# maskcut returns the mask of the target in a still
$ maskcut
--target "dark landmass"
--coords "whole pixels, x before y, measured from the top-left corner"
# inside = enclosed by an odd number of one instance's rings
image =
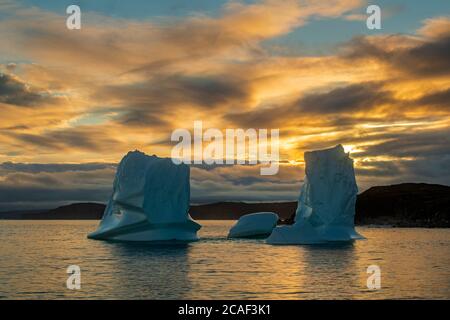
[[[355,222],[358,224],[385,224],[403,227],[450,227],[450,187],[441,185],[420,183],[406,183],[397,185],[373,187],[358,195],[356,206],[356,211]]]
[[[289,218],[296,210],[297,206],[297,202],[272,202],[256,203],[234,202],[220,202],[216,203],[199,205],[192,205],[190,209],[190,214],[194,219],[201,220],[236,220],[243,215],[256,212],[274,212],[278,214],[282,220]]]
[[[356,212],[355,221],[357,225],[387,225],[395,227],[450,227],[450,187],[441,185],[408,183],[396,185],[373,187],[358,195],[356,206]],[[267,211],[277,213],[281,218],[280,223],[291,224],[293,220],[298,202],[272,202],[256,203],[234,202],[219,202],[210,204],[192,205],[190,209],[191,216],[197,220],[234,220],[247,213]],[[34,210],[0,213],[0,219],[25,220],[96,220],[101,219],[105,205],[97,203],[77,203],[48,210],[38,211]]]
[[[105,206],[105,204],[88,202],[89,203],[76,203],[51,209],[37,210],[28,210],[9,212],[0,213],[0,219],[19,220],[98,220],[102,217]]]
[[[238,202],[220,202],[216,203],[199,205],[191,205],[189,213],[195,220],[236,220],[241,216],[249,213],[265,211],[275,212],[279,214],[282,220],[287,218],[296,211],[297,202],[252,203]],[[0,219],[23,220],[27,219],[32,220],[97,220],[101,218],[106,205],[98,203],[75,203],[66,206],[62,206],[51,210],[34,211],[20,211],[0,213]]]

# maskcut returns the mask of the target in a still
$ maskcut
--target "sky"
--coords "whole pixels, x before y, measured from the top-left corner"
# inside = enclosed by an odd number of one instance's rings
[[[296,200],[304,177],[303,152],[343,144],[354,160],[356,176],[360,192],[372,186],[409,182],[450,184],[450,2],[446,0],[415,1],[309,0],[214,1],[210,0],[170,1],[87,1],[0,0],[0,171],[0,211],[30,208],[50,208],[58,205],[82,201],[105,202],[111,192],[116,165],[130,149],[167,157],[175,143],[170,140],[171,133],[178,128],[192,129],[195,120],[203,121],[203,128],[263,128],[280,130],[280,170],[276,176],[260,176],[260,167],[247,165],[211,166],[191,166],[191,198],[193,203],[229,200],[258,201]],[[369,30],[366,26],[366,9],[369,4],[378,4],[382,12],[382,30]],[[68,30],[66,9],[69,4],[79,4],[82,14],[82,30]]]

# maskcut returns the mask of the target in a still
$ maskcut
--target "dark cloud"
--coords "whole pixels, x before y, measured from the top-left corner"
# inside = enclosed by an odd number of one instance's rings
[[[406,161],[401,163],[405,177],[411,177],[408,181],[425,181],[431,183],[436,183],[446,185],[450,185],[450,157],[447,153],[446,155],[438,156],[422,157],[412,161]]]
[[[419,75],[446,75],[450,74],[450,37],[444,37],[428,42],[416,47],[399,51],[394,58],[394,62],[399,66],[405,70],[410,70]]]
[[[0,103],[12,104],[13,105],[30,107],[35,106],[42,103],[47,103],[52,102],[53,98],[47,94],[42,93],[33,91],[24,83],[11,76],[6,74],[0,73]]]
[[[279,182],[268,181],[245,184],[241,183],[231,183],[227,180],[220,180],[218,179],[213,181],[203,181],[199,183],[191,183],[191,203],[211,202],[220,201],[294,201],[298,197],[298,193],[300,189],[301,182],[291,183],[284,184]]]
[[[246,89],[245,84],[224,75],[208,76],[189,76],[175,75],[167,76],[161,75],[145,82],[122,86],[112,86],[104,88],[96,94],[98,96],[118,99],[131,107],[135,106],[144,108],[152,111],[161,110],[170,106],[186,103],[192,104],[200,107],[213,108],[223,104],[248,98],[248,94]]]
[[[371,161],[369,162],[359,162],[358,167],[355,168],[355,173],[357,176],[376,177],[390,177],[401,174],[401,171],[398,165],[398,163],[385,161]]]
[[[33,208],[54,207],[61,204],[82,201],[106,202],[111,191],[115,168],[113,164],[90,163],[86,164],[28,164],[7,162],[0,165],[0,211],[4,211],[10,208]],[[290,174],[287,179],[279,179],[279,177],[260,177],[258,166],[251,170],[248,166],[245,174],[239,171],[245,166],[216,166],[212,169],[200,166],[193,166],[191,173],[191,202],[205,202],[219,200],[261,200],[294,200],[300,186],[300,181]]]
[[[4,211],[10,208],[23,208],[28,209],[33,208],[54,207],[63,203],[86,201],[106,202],[111,192],[115,169],[116,165],[107,163],[68,164],[52,163],[43,164],[31,163],[21,163],[5,162],[0,165],[0,211]]]
[[[214,77],[180,77],[172,83],[176,86],[176,94],[181,94],[181,97],[185,97],[193,103],[205,107],[214,107],[235,101],[242,101],[249,97],[244,83],[243,83],[219,75]]]
[[[231,182],[235,185],[242,185],[246,186],[253,185],[258,183],[263,182],[267,180],[262,177],[248,176],[243,176],[245,177],[236,178]]]
[[[1,184],[9,185],[13,187],[17,187],[21,185],[46,186],[54,186],[63,184],[60,179],[56,175],[46,174],[31,174],[19,172],[13,172],[15,173],[10,173],[5,176]]]
[[[387,64],[397,70],[417,76],[441,76],[450,74],[450,36],[439,37],[429,40],[425,40],[414,46],[410,47],[400,46],[396,48],[389,48],[381,44],[387,39],[380,38],[378,43],[376,43],[363,36],[357,37],[344,46],[346,50],[345,57],[348,59],[373,59]]]
[[[66,148],[82,149],[83,150],[92,151],[111,150],[120,145],[120,142],[110,136],[100,128],[88,127],[89,126],[84,127],[80,126],[80,127],[49,131],[42,134],[35,134],[11,132],[5,132],[4,134],[17,140],[28,144],[52,150],[56,150]]]
[[[149,110],[155,109],[153,108],[143,108],[139,109],[127,107],[127,111],[125,111],[120,115],[115,118],[116,121],[121,124],[126,126],[141,127],[146,127],[150,126],[154,128],[156,126],[160,127],[164,127],[168,125],[168,122],[164,120],[160,117]]]
[[[116,121],[122,124],[137,126],[153,125],[162,126],[166,125],[165,117],[169,117],[175,113],[178,113],[180,108],[187,105],[201,109],[215,109],[222,106],[229,106],[233,104],[240,105],[245,104],[250,94],[246,84],[240,81],[225,75],[205,76],[192,76],[174,75],[168,76],[160,75],[145,81],[129,85],[115,86],[110,86],[102,88],[94,94],[96,99],[112,99],[118,104],[122,106],[125,111],[116,118]]]
[[[25,125],[13,125],[15,126],[11,126],[0,128],[0,130],[25,130],[30,129],[30,127]]]
[[[440,184],[450,185],[450,149],[450,130],[446,130],[425,130],[422,132],[410,132],[401,134],[397,134],[397,138],[392,138],[382,142],[366,146],[364,151],[353,155],[361,160],[367,157],[390,157],[398,159],[389,161],[373,162],[369,162],[361,167],[370,166],[373,171],[356,171],[361,175],[379,177],[372,174],[380,171],[381,176],[391,175],[392,181],[441,183]]]
[[[353,117],[345,117],[345,114],[358,111],[369,111],[373,109],[395,101],[391,92],[383,89],[383,83],[367,82],[369,83],[353,84],[336,88],[326,92],[316,93],[308,93],[302,97],[292,105],[282,105],[269,108],[259,108],[255,110],[240,112],[234,112],[226,114],[222,117],[226,120],[244,127],[258,127],[262,128],[279,127],[284,127],[288,121],[296,121],[301,122],[302,117],[306,116],[305,120],[310,124],[311,122],[310,115],[321,115],[321,127],[346,126],[351,126],[356,123],[360,123],[362,119]]]
[[[104,169],[111,169],[116,167],[116,164],[108,163],[90,163],[72,164],[50,163],[40,164],[42,163],[21,163],[5,162],[0,164],[0,170],[12,171],[17,172],[35,173],[46,172],[52,172],[83,171],[92,171]]]
[[[338,143],[353,145],[361,144],[362,151],[352,153],[351,157],[357,161],[355,171],[361,190],[370,186],[406,182],[423,182],[450,185],[450,136],[450,129],[424,129],[418,125],[411,129],[405,128],[391,131],[387,128],[383,127],[376,131],[371,130],[367,131],[363,130],[358,134],[345,135],[345,133],[332,139],[302,142],[298,144],[299,150],[308,150],[323,149]]]
[[[44,136],[32,134],[20,133],[15,133],[11,132],[9,133],[3,133],[12,137],[21,142],[26,142],[24,143],[34,145],[39,147],[43,147],[47,149],[58,149],[61,145],[59,142],[54,139]]]
[[[360,84],[352,84],[347,86],[334,89],[324,93],[314,93],[308,94],[301,98],[298,103],[302,112],[323,114],[359,111],[365,111],[392,101],[392,97],[390,92],[383,89],[381,84],[377,83],[362,83]]]
[[[379,143],[367,146],[364,151],[358,154],[359,157],[381,156],[406,157],[419,157],[428,158],[434,156],[444,156],[450,154],[450,129],[445,130],[432,130],[402,133],[397,134],[395,137]]]
[[[435,92],[425,95],[419,99],[415,100],[415,104],[421,106],[425,105],[426,106],[430,106],[439,108],[439,110],[444,110],[449,111],[450,107],[450,88],[447,89],[442,91]]]
[[[270,128],[279,127],[286,123],[286,121],[290,119],[292,120],[296,115],[288,106],[280,106],[264,109],[259,108],[255,110],[240,112],[234,112],[228,113],[223,116],[223,119],[239,126],[243,128]]]

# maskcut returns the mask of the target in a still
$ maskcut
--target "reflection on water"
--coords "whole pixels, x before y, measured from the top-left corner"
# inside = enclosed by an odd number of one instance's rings
[[[333,288],[333,291],[338,292],[339,298],[352,298],[354,292],[357,292],[361,285],[360,278],[360,272],[356,267],[356,263],[358,258],[355,252],[355,243],[339,243],[335,244],[331,244],[315,246],[308,246],[303,249],[304,277],[303,287],[308,289],[310,293],[320,295],[320,290],[323,290],[324,286],[329,288]],[[317,274],[329,274],[323,279],[318,279]],[[336,281],[333,279],[346,279],[346,281]]]
[[[110,288],[118,296],[127,297],[128,293],[134,291],[133,297],[139,299],[144,299],[149,297],[157,299],[163,299],[169,297],[176,299],[180,299],[184,298],[183,293],[187,292],[191,286],[189,281],[187,268],[190,245],[186,243],[168,244],[147,244],[143,243],[137,244],[121,242],[123,243],[114,243],[109,246],[111,256],[121,262],[114,264],[116,276],[114,280],[114,285]],[[130,269],[130,265],[135,266]]]
[[[313,299],[390,298],[450,298],[450,229],[417,229],[359,228],[369,240],[346,244],[311,246],[273,246],[264,244],[264,240],[226,240],[226,234],[233,221],[202,221],[201,240],[195,243],[155,244],[94,241],[86,239],[86,234],[94,229],[97,221],[0,221],[0,298],[29,299],[93,298],[110,299],[194,299],[198,298],[215,299],[225,298],[258,299]],[[382,271],[382,290],[372,292],[366,288],[366,268],[372,264],[379,265]],[[66,290],[66,267],[74,263],[81,267],[81,291]]]

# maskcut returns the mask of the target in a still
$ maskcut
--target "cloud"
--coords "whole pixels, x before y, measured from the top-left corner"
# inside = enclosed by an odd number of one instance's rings
[[[368,156],[378,156],[387,155],[395,157],[411,157],[416,158],[421,157],[425,158],[433,156],[444,156],[450,154],[450,131],[448,127],[444,129],[432,130],[422,130],[410,132],[406,131],[382,142],[367,146],[365,150],[357,155],[361,157]]]
[[[440,17],[435,17],[430,19],[426,19],[423,26],[419,29],[417,33],[422,36],[426,38],[437,39],[444,39],[450,37],[450,17],[442,16]]]
[[[373,178],[385,177],[390,177],[400,175],[401,171],[398,163],[387,161],[361,161],[360,166],[355,169],[355,174],[358,176],[363,176]]]
[[[366,21],[368,16],[364,14],[363,14],[351,13],[353,14],[349,14],[345,16],[344,15],[344,19],[348,21]]]
[[[369,111],[375,107],[379,107],[392,101],[391,93],[389,91],[383,90],[382,85],[378,83],[359,83],[357,84],[352,84],[342,87],[336,88],[330,91],[323,93],[313,93],[303,96],[298,102],[302,112],[323,114],[332,113],[354,112],[363,111]]]
[[[295,114],[290,113],[291,110],[285,106],[278,106],[280,107],[267,108],[241,112],[231,112],[223,114],[223,119],[226,121],[243,128],[255,127],[262,128],[277,128],[287,121],[287,118],[291,117],[295,117]]]
[[[95,94],[96,98],[113,100],[120,107],[130,109],[142,116],[146,111],[152,115],[160,116],[166,113],[170,107],[192,106],[198,108],[209,109],[244,101],[249,99],[249,93],[245,84],[236,79],[232,79],[227,75],[213,75],[197,76],[175,75],[166,76],[162,75],[160,77],[148,81],[131,84],[109,86],[102,88]]]
[[[127,107],[122,114],[116,117],[117,122],[124,126],[131,127],[129,126],[136,127],[142,127],[144,128],[149,126],[156,127],[164,127],[168,123],[161,118],[161,112],[153,113],[149,110],[154,109],[148,105],[147,105],[141,109],[134,107],[135,111],[132,107]]]
[[[21,82],[18,78],[11,75],[0,73],[0,103],[13,104],[11,105],[30,107],[39,105],[47,103],[54,103],[55,99],[46,93],[44,92],[34,91],[28,87],[25,83]]]
[[[26,208],[51,208],[57,205],[80,201],[88,201],[105,202],[111,191],[115,168],[115,164],[99,163],[74,164],[52,163],[43,164],[33,163],[19,163],[7,162],[0,164],[0,211],[4,211],[9,209]]]
[[[116,164],[110,163],[22,163],[4,162],[0,164],[0,170],[5,171],[17,172],[32,173],[51,172],[49,173],[56,172],[79,171],[92,171],[104,169],[114,169],[116,166]]]
[[[438,110],[445,111],[450,111],[450,88],[448,88],[448,89],[440,91],[429,93],[415,100],[415,104],[421,106],[426,105],[424,106],[429,106],[438,108]]]
[[[11,72],[13,72],[16,68],[17,64],[13,63],[8,63],[6,66],[6,70],[7,70]]]
[[[301,184],[303,175],[301,167],[287,166],[281,165],[278,176],[261,176],[259,166],[228,165],[217,167],[213,169],[195,168],[191,168],[191,202],[200,202],[223,201],[224,199],[242,201],[270,201],[295,200],[298,195],[298,191]]]
[[[446,29],[450,24],[450,19],[441,17],[439,18],[426,20],[424,26],[418,30],[418,34],[423,36],[422,38],[399,35],[371,36],[358,36],[344,46],[345,57],[351,60],[358,59],[373,60],[387,65],[391,68],[413,76],[431,77],[434,76],[448,76],[450,73],[450,61],[449,57],[450,47],[450,33]]]
[[[35,134],[16,132],[8,132],[3,134],[14,139],[14,140],[41,148],[60,151],[73,149],[93,151],[110,150],[114,150],[119,147],[120,147],[121,143],[118,139],[109,135],[101,128],[94,126],[78,126],[80,127],[46,131],[40,134]]]
[[[30,207],[48,207],[56,204],[63,204],[78,201],[87,201],[106,202],[111,192],[116,164],[87,163],[83,164],[64,164],[58,163],[38,164],[32,163],[28,164],[7,162],[0,164],[0,211],[26,204]],[[211,168],[192,166],[191,171],[191,202],[209,202],[227,197],[237,200],[294,200],[300,184],[301,171],[292,167],[280,166],[281,182],[278,177],[260,177],[258,166],[249,166],[230,165]]]

